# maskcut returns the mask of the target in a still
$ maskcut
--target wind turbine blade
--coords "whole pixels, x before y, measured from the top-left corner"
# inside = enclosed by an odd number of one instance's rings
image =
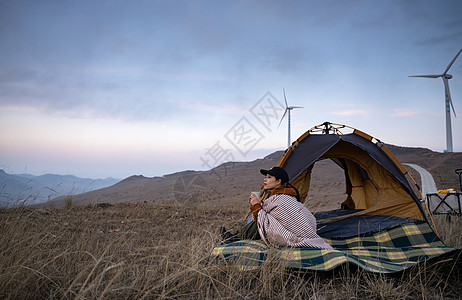
[[[456,116],[456,115],[452,100],[449,87],[448,79],[444,77],[443,78],[444,85],[445,91],[445,100],[447,100],[452,108],[455,118]]]
[[[279,124],[278,125],[278,129],[279,127],[282,122],[282,121],[284,118],[288,110],[289,109],[286,109],[281,119]]]
[[[456,113],[454,108],[453,103],[451,98],[449,98],[449,102],[450,104],[455,117],[456,117]]]
[[[443,74],[446,74],[449,70],[459,55],[462,51],[462,47],[457,54],[452,60],[447,67]]]
[[[415,75],[411,76],[407,76],[410,77],[417,77],[432,78],[438,78],[443,76],[441,75]]]
[[[286,106],[286,110],[288,108],[288,104],[286,98],[285,89],[283,89],[284,98]]]

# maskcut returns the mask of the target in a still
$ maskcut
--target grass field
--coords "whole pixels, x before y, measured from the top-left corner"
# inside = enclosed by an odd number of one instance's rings
[[[210,262],[210,253],[219,238],[218,227],[225,225],[231,232],[240,228],[246,207],[238,206],[174,205],[145,203],[87,206],[73,206],[70,201],[64,208],[25,208],[5,209],[0,211],[0,299],[7,299],[343,299],[436,299],[459,298],[462,290],[459,278],[448,274],[449,267],[445,262],[422,264],[412,270],[392,275],[380,275],[357,271],[351,271],[345,268],[326,273],[316,272],[301,272],[285,269],[280,261],[267,261],[259,270],[243,271],[236,266]],[[435,218],[440,236],[450,246],[462,248],[462,222],[454,216],[450,221],[443,217]]]

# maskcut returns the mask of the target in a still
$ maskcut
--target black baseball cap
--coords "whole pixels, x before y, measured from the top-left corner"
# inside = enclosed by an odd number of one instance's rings
[[[289,177],[287,173],[283,168],[279,167],[272,167],[271,169],[267,170],[262,169],[261,168],[260,173],[265,176],[268,174],[273,176],[277,178],[275,179],[281,179],[281,183],[283,184],[288,183],[289,179]]]

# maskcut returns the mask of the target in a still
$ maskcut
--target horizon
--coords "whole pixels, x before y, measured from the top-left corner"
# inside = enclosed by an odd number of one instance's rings
[[[46,175],[61,176],[72,176],[76,177],[80,179],[85,179],[100,180],[113,179],[121,181],[127,178],[134,176],[142,176],[147,178],[162,177],[167,176],[178,173],[191,171],[196,172],[210,171],[212,169],[204,170],[197,170],[191,169],[175,170],[169,173],[161,174],[160,175],[146,176],[143,174],[132,174],[125,177],[121,178],[110,176],[102,178],[83,177],[70,173],[66,174],[52,173],[37,174],[25,173],[9,173],[4,169],[0,167],[0,171],[2,171],[9,175],[18,176],[25,176],[25,175],[38,177]],[[252,160],[242,161],[226,161],[214,167],[215,168],[219,167],[224,164],[232,162],[252,162],[259,159],[263,159],[267,156],[271,155],[277,152],[282,152],[286,150],[284,149],[282,150],[276,150],[261,157],[256,158]],[[409,147],[397,145],[390,144],[384,143],[388,146],[401,147],[413,149],[426,149],[431,151],[435,153],[439,153],[443,154],[448,152],[440,152],[434,151],[428,148],[416,147]],[[462,152],[462,151],[457,151],[459,152],[454,151],[454,153],[458,153]]]
[[[285,108],[284,89],[289,106],[303,106],[291,112],[291,136],[293,141],[310,128],[326,121],[354,127],[388,144],[429,149],[438,153],[446,149],[444,86],[441,79],[411,78],[407,76],[442,73],[462,46],[462,1],[452,0],[437,3],[431,0],[417,1],[296,1],[289,3],[258,1],[163,1],[133,2],[100,0],[74,2],[25,0],[0,3],[0,167],[14,173],[74,175],[83,178],[125,178],[138,174],[148,177],[161,176],[184,170],[207,170],[229,161],[250,161],[287,148],[287,117],[279,124]],[[448,73],[453,75],[449,87],[456,113],[462,113],[462,57],[458,56]],[[454,152],[462,152],[462,119],[451,114]]]

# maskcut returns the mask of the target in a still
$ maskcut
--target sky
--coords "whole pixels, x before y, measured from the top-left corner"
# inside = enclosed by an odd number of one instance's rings
[[[409,75],[441,74],[462,47],[462,0],[433,1],[421,0],[234,1],[69,1],[1,0],[0,5],[0,169],[13,174],[27,173],[35,175],[50,173],[91,178],[113,177],[122,179],[132,175],[159,176],[185,170],[207,170],[227,161],[250,161],[287,148],[288,130],[287,117],[281,121],[284,110],[284,91],[289,105],[302,107],[291,111],[291,141],[295,140],[307,130],[326,121],[354,127],[388,144],[410,147],[422,147],[441,152],[446,150],[444,88],[442,79],[414,78]],[[449,84],[457,117],[451,114],[454,151],[462,152],[462,57],[458,57],[448,73],[454,75]]]

